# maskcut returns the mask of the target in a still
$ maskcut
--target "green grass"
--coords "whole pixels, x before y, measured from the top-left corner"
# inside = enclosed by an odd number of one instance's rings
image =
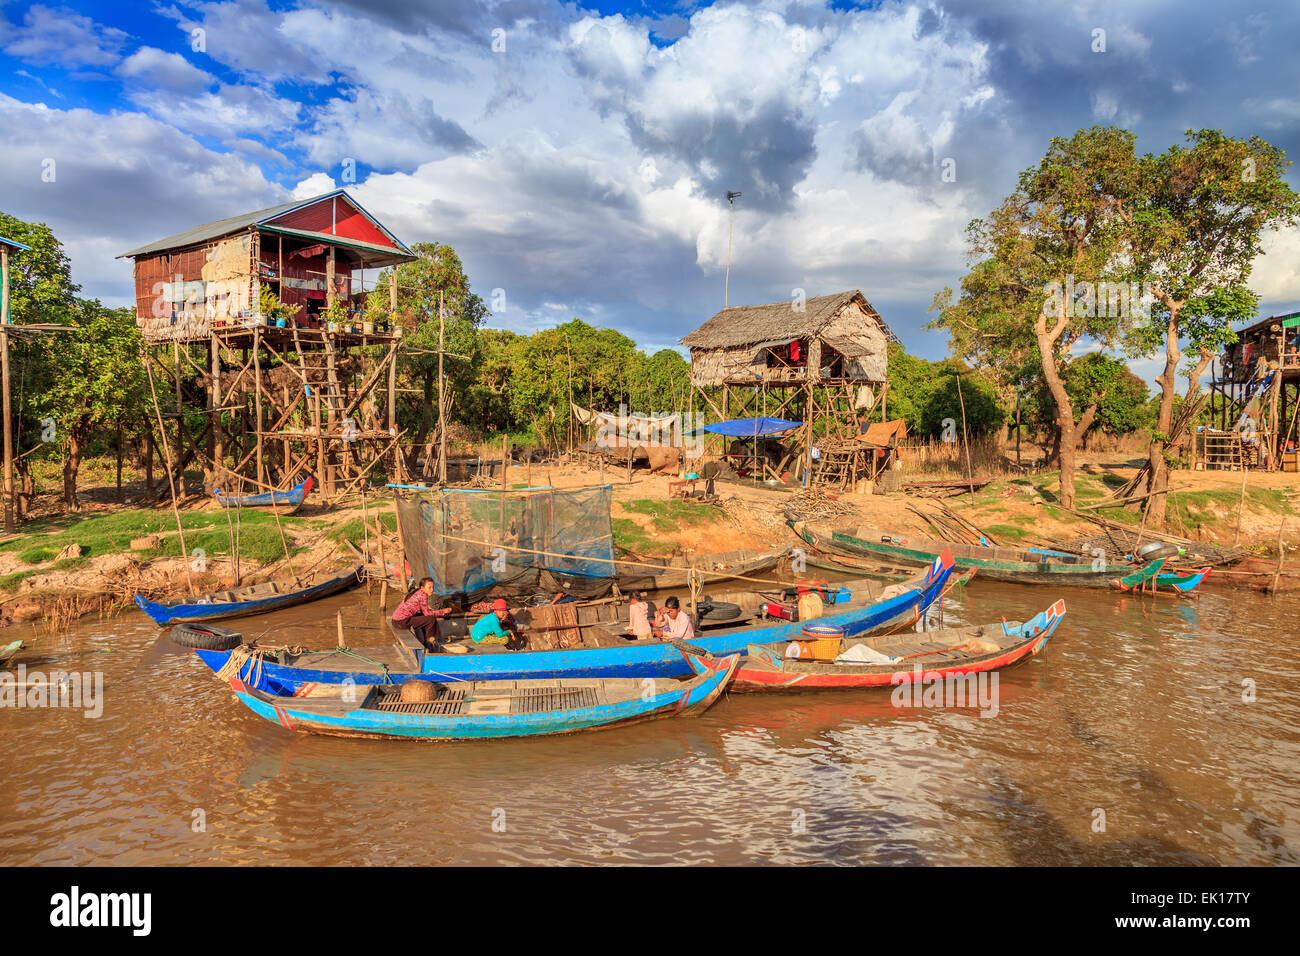
[[[6,575],[0,577],[0,591],[7,591],[11,590],[18,585],[21,581],[38,573],[35,569]]]
[[[611,523],[615,547],[640,555],[650,555],[657,552],[666,553],[675,550],[675,546],[672,542],[650,537],[649,533],[636,522],[628,518],[612,518]]]
[[[330,540],[340,543],[350,541],[355,545],[362,545],[366,539],[366,533],[363,527],[362,519],[358,517],[349,520],[331,531],[328,536]],[[381,513],[372,517],[372,524],[377,520],[386,531],[396,533],[396,516],[392,513]]]
[[[984,530],[989,534],[1000,540],[1020,541],[1029,534],[1028,530],[1012,525],[1000,524],[986,526]]]
[[[17,552],[20,559],[31,565],[50,561],[67,545],[75,543],[82,546],[84,560],[106,554],[128,552],[130,540],[152,534],[165,534],[161,548],[156,551],[133,552],[139,558],[179,554],[179,540],[172,512],[165,509],[121,509],[113,512],[60,516],[24,523],[20,534],[0,544],[0,551]],[[230,549],[227,516],[223,511],[183,512],[181,519],[189,549],[203,548],[209,557],[228,556]],[[244,510],[239,520],[241,553],[253,560],[275,560],[284,555],[274,515]],[[279,520],[289,538],[293,528],[303,526],[306,519],[296,516],[281,516]]]
[[[678,530],[681,525],[695,525],[711,523],[722,519],[726,515],[723,510],[713,505],[699,505],[677,500],[638,499],[620,504],[624,511],[651,517],[653,526],[658,530],[668,532]]]
[[[20,560],[29,565],[38,565],[52,560],[60,550],[46,546],[34,546],[20,552],[18,556]]]

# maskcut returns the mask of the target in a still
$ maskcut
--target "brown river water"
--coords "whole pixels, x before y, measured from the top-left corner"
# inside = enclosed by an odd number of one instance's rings
[[[0,708],[0,864],[534,864],[538,863],[733,864],[1296,864],[1300,857],[1300,597],[1206,588],[1199,600],[1152,599],[1079,589],[1060,593],[978,580],[945,599],[945,624],[1024,619],[1063,595],[1068,616],[1039,658],[999,675],[997,716],[971,708],[895,708],[889,690],[770,696],[730,695],[704,715],[568,737],[456,744],[361,741],[294,735],[247,712],[191,653],[177,648],[135,609],[110,620],[86,621],[21,653],[28,670],[103,673],[103,715],[93,719],[73,709]],[[248,635],[289,627],[301,644],[332,645],[337,608],[359,625],[379,623],[364,590],[299,609],[233,623]],[[353,632],[354,645],[384,640],[373,630]],[[25,635],[14,627],[2,643]]]

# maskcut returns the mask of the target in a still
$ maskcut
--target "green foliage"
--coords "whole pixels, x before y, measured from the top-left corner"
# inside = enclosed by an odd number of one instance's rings
[[[910,355],[898,343],[889,343],[889,387],[887,398],[889,418],[903,418],[910,434],[935,437],[943,434],[946,420],[950,419],[960,430],[963,400],[968,432],[972,437],[993,431],[1004,422],[1006,413],[992,385],[982,374],[969,372],[956,360],[933,362]],[[961,394],[957,393],[959,374],[961,378]]]
[[[70,320],[80,286],[71,281],[70,260],[48,226],[43,223],[28,223],[0,211],[0,235],[30,247],[30,251],[18,250],[11,252],[9,259],[10,287],[10,316],[13,323],[62,323]]]
[[[1096,410],[1093,425],[1111,435],[1122,435],[1153,427],[1154,415],[1146,383],[1132,373],[1125,363],[1099,352],[1093,352],[1076,359],[1063,369],[1062,377],[1073,406],[1081,415],[1095,404]],[[1023,393],[1021,411],[1022,424],[1051,432],[1055,427],[1055,406],[1042,378],[1039,374]]]

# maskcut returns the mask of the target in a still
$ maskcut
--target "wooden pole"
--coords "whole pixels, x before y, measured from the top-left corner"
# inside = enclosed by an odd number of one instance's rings
[[[163,443],[164,458],[169,479],[172,508],[177,527],[181,548],[181,555],[186,578],[188,592],[193,595],[194,589],[189,570],[188,553],[177,502],[175,479],[173,475],[170,451],[163,427],[163,423],[153,379],[151,363],[146,360],[145,364],[150,385],[154,408],[158,423],[160,437]]]
[[[1241,463],[1242,469],[1242,480],[1241,491],[1237,515],[1236,530],[1234,541],[1234,548],[1240,544],[1241,531],[1242,514],[1244,507],[1244,502],[1248,469],[1244,457]]]
[[[1284,551],[1283,532],[1285,524],[1285,515],[1280,519],[1278,539],[1278,547],[1279,553],[1278,566],[1270,586],[1270,592],[1276,594],[1278,582],[1282,571],[1285,553]]]
[[[255,377],[254,394],[255,417],[256,467],[259,482],[266,484],[267,479],[263,457],[263,440],[262,383],[260,362],[261,340],[261,329],[257,327],[254,331],[253,350],[254,372]]]
[[[221,424],[221,410],[222,400],[220,354],[220,341],[216,333],[212,332],[210,337],[211,349],[211,385],[209,405],[211,418],[212,452],[212,470],[214,486],[216,482],[224,482],[223,474],[225,445],[224,434]]]
[[[398,577],[401,582],[404,596],[408,589],[407,566],[407,552],[403,530],[400,508],[398,505],[397,492],[394,492],[394,503],[397,529],[399,541],[400,553],[398,561]]]
[[[963,445],[965,452],[966,467],[969,491],[973,495],[974,491],[967,433],[967,426],[961,382],[961,376],[959,372],[956,377],[962,418],[962,423]]]
[[[446,468],[447,460],[447,450],[445,408],[444,349],[445,325],[443,291],[439,290],[439,340],[438,363],[438,410],[439,446],[438,477],[439,485],[445,487],[447,482]]]
[[[3,391],[3,491],[4,529],[6,533],[13,533],[15,529],[13,482],[13,450],[9,336],[8,332],[9,310],[8,248],[0,244],[0,379],[0,387]]]

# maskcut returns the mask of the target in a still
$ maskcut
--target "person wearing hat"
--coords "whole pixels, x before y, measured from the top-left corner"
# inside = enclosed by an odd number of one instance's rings
[[[678,598],[670,595],[664,602],[664,607],[656,614],[653,627],[653,633],[655,637],[680,640],[689,640],[694,637],[692,621],[689,616],[681,611]]]
[[[511,617],[507,603],[504,599],[498,598],[493,603],[491,611],[480,618],[471,629],[470,636],[476,644],[503,644],[509,649],[521,649],[527,645],[527,639],[519,633],[518,626]]]

